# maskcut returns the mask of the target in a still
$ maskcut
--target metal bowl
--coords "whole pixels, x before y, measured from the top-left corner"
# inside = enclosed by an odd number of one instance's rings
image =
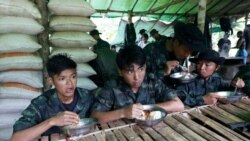
[[[152,126],[159,123],[160,122],[166,117],[167,113],[164,109],[158,106],[154,105],[143,105],[143,107],[146,113],[147,112],[153,112],[157,111],[159,113],[156,118],[152,119],[135,119],[135,122],[139,125],[148,126]]]
[[[87,134],[94,131],[97,123],[97,120],[94,118],[82,118],[84,119],[80,119],[79,123],[76,125],[71,125],[63,126],[61,129],[63,133],[64,134],[68,136],[75,136]]]
[[[244,95],[245,97],[245,94],[240,92],[233,93],[235,92],[231,91],[218,91],[220,92],[215,92],[215,94],[221,96],[225,97],[226,98],[222,98],[221,97],[220,102],[225,103],[231,103],[239,101]]]
[[[174,73],[170,75],[171,78],[176,81],[180,83],[188,83],[193,81],[197,76],[198,75],[194,73],[184,72],[176,72],[178,73]]]

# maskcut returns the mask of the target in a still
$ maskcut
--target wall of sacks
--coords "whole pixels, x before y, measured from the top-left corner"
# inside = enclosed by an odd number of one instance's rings
[[[78,74],[77,86],[91,90],[97,88],[96,84],[87,77],[97,73],[86,63],[96,58],[98,56],[92,51],[88,48],[96,44],[96,40],[91,36],[86,32],[88,32],[96,28],[96,26],[88,17],[94,13],[95,13],[95,9],[93,9],[91,5],[83,0],[70,0],[72,1],[66,0],[50,0],[48,4],[48,8],[50,13],[49,23],[50,35],[49,40],[52,46],[52,52],[51,56],[56,54],[63,53],[68,53],[77,64],[78,66],[77,72]]]
[[[38,22],[43,18],[49,18],[49,40],[51,47],[51,52],[50,56],[60,53],[66,53],[71,56],[72,59],[77,62],[78,86],[90,90],[97,88],[94,82],[93,82],[87,77],[97,73],[86,63],[98,57],[97,55],[88,48],[97,43],[87,32],[88,32],[96,28],[96,26],[88,17],[96,12],[88,3],[83,0],[50,0],[47,4],[49,11],[49,17],[42,17],[34,1],[30,0],[0,0],[0,140],[2,141],[9,140],[12,134],[13,126],[16,120],[21,117],[21,112],[29,105],[31,100],[42,93],[43,83],[43,60],[39,54],[38,51],[44,48],[38,43],[37,35],[46,29]]]
[[[45,28],[37,21],[42,18],[40,13],[37,7],[34,2],[27,0],[0,0],[0,120],[0,140],[9,140],[12,133],[13,125],[20,116],[22,111],[30,104],[31,99],[41,94],[41,90],[43,87],[43,82],[42,69],[43,67],[42,60],[37,51],[43,47],[38,43],[36,35],[42,32]]]

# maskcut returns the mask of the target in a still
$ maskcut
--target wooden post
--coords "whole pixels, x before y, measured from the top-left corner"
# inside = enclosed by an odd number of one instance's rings
[[[245,16],[245,27],[247,25],[248,21],[248,19],[249,13],[247,12]]]
[[[200,32],[204,33],[205,20],[206,14],[206,8],[207,0],[199,0],[198,9],[198,18],[197,16],[198,22],[198,28],[202,31]]]
[[[43,48],[39,50],[39,53],[42,58],[43,62],[43,77],[44,91],[48,89],[49,89],[49,84],[47,82],[47,74],[46,70],[45,65],[48,59],[49,55],[49,44],[48,37],[49,33],[48,28],[48,16],[47,1],[45,0],[36,0],[33,2],[35,2],[38,8],[41,13],[42,17],[39,22],[43,25],[44,29],[44,31],[39,34],[38,35],[38,41],[41,45],[42,47]]]

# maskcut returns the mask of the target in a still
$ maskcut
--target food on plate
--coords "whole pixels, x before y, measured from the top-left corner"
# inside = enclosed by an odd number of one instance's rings
[[[143,114],[140,119],[143,120],[154,120],[162,118],[160,117],[162,116],[160,111],[153,111],[145,110],[143,113]]]

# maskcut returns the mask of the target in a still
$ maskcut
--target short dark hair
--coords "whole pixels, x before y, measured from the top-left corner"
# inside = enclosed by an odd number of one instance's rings
[[[51,77],[57,74],[59,74],[63,71],[67,69],[75,69],[77,68],[77,64],[66,54],[59,54],[55,55],[49,58],[46,65],[48,75]]]
[[[117,65],[120,70],[129,68],[132,64],[136,64],[140,66],[141,66],[145,65],[146,61],[146,56],[144,54],[143,50],[139,47],[135,45],[133,46],[128,46],[122,49],[120,49],[117,55],[116,60]]]

